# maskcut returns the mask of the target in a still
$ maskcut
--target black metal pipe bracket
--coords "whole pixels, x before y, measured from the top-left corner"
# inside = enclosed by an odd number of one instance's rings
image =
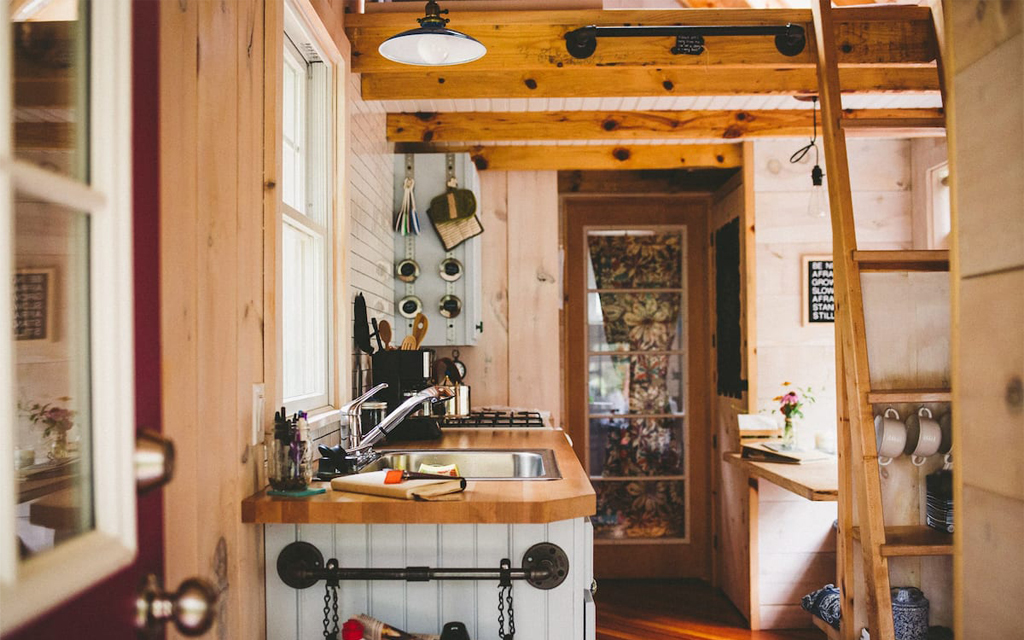
[[[776,49],[785,56],[792,57],[801,53],[806,45],[806,35],[803,26],[790,23],[785,25],[771,26],[740,25],[736,26],[691,26],[675,25],[653,26],[601,26],[591,25],[578,28],[565,34],[567,52],[575,58],[582,59],[589,58],[596,50],[598,37],[646,37],[669,36],[677,38],[671,50],[672,54],[699,55],[704,51],[704,36],[774,36]]]
[[[322,580],[334,582],[345,580],[401,580],[411,582],[422,582],[434,580],[524,580],[533,587],[544,590],[553,589],[563,583],[569,573],[569,561],[565,551],[556,544],[544,542],[533,545],[524,554],[521,568],[507,568],[503,567],[487,569],[411,567],[399,568],[342,568],[334,558],[325,563],[322,553],[317,547],[307,542],[299,541],[288,544],[279,554],[277,561],[277,572],[283,583],[295,589],[307,589]],[[502,564],[508,563],[508,559],[503,559]]]

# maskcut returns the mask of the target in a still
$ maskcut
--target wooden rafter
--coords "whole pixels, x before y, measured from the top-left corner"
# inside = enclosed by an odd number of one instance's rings
[[[681,68],[692,67],[780,68],[813,67],[817,59],[814,51],[811,14],[809,10],[678,10],[461,12],[452,15],[452,26],[482,41],[489,51],[482,59],[460,67],[459,72],[534,69],[625,67]],[[835,41],[840,65],[910,65],[931,63],[935,58],[935,40],[927,7],[859,7],[836,11]],[[790,23],[804,26],[809,42],[800,54],[790,57],[777,52],[772,37],[721,36],[708,38],[706,52],[697,56],[671,54],[671,37],[642,37],[623,39],[602,39],[593,55],[584,59],[573,58],[566,50],[564,34],[585,25],[784,25]],[[403,73],[409,69],[381,57],[377,51],[380,42],[400,31],[415,26],[413,13],[355,14],[346,19],[346,32],[352,45],[352,71],[362,73]]]
[[[799,110],[709,111],[635,111],[601,112],[597,111],[521,112],[397,113],[387,116],[387,139],[396,142],[449,142],[523,140],[735,139],[760,136],[811,136],[812,114],[810,109]],[[940,135],[944,123],[941,110],[932,109],[848,110],[845,115],[851,125],[862,119],[877,129],[889,123],[893,129],[932,128]]]
[[[369,100],[389,100],[499,98],[601,97],[644,96],[662,97],[708,95],[741,95],[762,94],[795,95],[817,93],[817,80],[814,69],[804,68],[769,70],[764,69],[684,68],[667,69],[646,67],[626,70],[616,68],[530,69],[515,68],[502,71],[474,71],[454,68],[408,71],[401,73],[368,73],[361,76],[362,98]],[[938,72],[934,66],[861,67],[840,69],[842,93],[919,92],[939,92]]]
[[[699,168],[735,168],[742,165],[742,150],[739,144],[688,144],[666,145],[643,144],[599,145],[565,145],[469,146],[463,145],[445,146],[417,143],[401,143],[396,146],[396,153],[450,152],[467,152],[479,170],[621,170]]]

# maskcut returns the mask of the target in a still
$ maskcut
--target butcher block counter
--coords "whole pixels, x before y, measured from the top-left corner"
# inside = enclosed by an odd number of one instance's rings
[[[326,493],[304,498],[271,497],[264,490],[244,500],[242,504],[242,518],[245,523],[272,524],[332,524],[353,523],[372,524],[547,523],[593,515],[597,510],[594,490],[563,431],[547,429],[446,429],[440,440],[380,446],[378,450],[417,449],[553,449],[562,478],[558,480],[533,480],[469,481],[466,490],[455,499],[435,502],[412,501],[335,491],[325,482],[313,482],[312,487],[326,487]]]

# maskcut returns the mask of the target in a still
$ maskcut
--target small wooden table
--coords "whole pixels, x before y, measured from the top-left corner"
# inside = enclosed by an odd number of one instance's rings
[[[726,461],[744,467],[752,477],[762,478],[811,501],[837,501],[838,493],[838,468],[835,460],[813,462],[802,464],[792,464],[769,462],[745,459],[738,453],[725,453]]]

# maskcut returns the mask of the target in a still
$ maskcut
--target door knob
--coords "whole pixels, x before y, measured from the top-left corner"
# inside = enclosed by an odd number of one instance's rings
[[[198,578],[191,578],[183,581],[176,592],[172,593],[165,592],[159,580],[154,574],[149,574],[137,596],[135,624],[141,638],[157,637],[168,620],[173,620],[175,626],[180,633],[186,636],[195,637],[202,635],[211,628],[215,616],[218,597],[216,590],[209,582]]]
[[[138,432],[134,457],[137,492],[142,494],[167,484],[173,478],[174,464],[174,447],[173,442],[152,431],[145,430]]]

